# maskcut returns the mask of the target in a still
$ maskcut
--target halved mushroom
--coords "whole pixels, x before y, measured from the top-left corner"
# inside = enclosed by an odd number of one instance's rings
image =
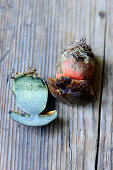
[[[45,125],[49,123],[57,117],[57,112],[56,110],[47,112],[43,112],[46,107],[47,102],[48,98],[48,90],[47,86],[45,82],[42,78],[38,77],[37,76],[34,69],[34,71],[32,71],[25,73],[18,74],[16,77],[13,77],[14,80],[13,85],[13,91],[15,96],[16,102],[18,105],[26,114],[19,113],[15,111],[9,111],[10,116],[16,121],[22,124],[30,126],[41,126]]]

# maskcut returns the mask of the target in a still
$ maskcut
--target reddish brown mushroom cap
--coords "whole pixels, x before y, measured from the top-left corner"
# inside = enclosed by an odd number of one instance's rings
[[[56,78],[60,78],[61,76],[65,76],[69,77],[73,79],[80,80],[90,80],[94,72],[95,66],[95,61],[94,54],[93,54],[91,49],[89,45],[86,44],[86,40],[85,39],[81,39],[80,42],[73,42],[66,47],[63,51],[61,55],[61,56],[58,57],[57,65],[56,70]]]

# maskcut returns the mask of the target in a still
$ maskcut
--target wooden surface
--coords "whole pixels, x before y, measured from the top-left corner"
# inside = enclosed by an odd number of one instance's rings
[[[113,0],[0,0],[0,83],[0,112],[0,169],[3,170],[81,170],[92,170],[96,169],[101,170],[113,170],[113,118],[113,57]],[[29,127],[21,125],[13,121],[9,116],[8,111],[17,109],[12,92],[12,82],[9,78],[12,72],[21,72],[29,70],[31,68],[36,68],[39,76],[46,78],[55,76],[55,67],[58,55],[60,55],[63,48],[71,41],[78,39],[79,40],[81,36],[85,36],[92,48],[97,60],[96,79],[95,86],[97,90],[97,101],[84,107],[74,107],[65,105],[55,100],[54,107],[58,112],[58,119],[44,127]]]

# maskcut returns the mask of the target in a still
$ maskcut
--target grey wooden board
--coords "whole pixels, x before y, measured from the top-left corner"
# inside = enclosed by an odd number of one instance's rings
[[[111,170],[113,169],[113,47],[113,41],[112,36],[113,32],[111,28],[112,28],[113,24],[113,18],[112,20],[113,12],[112,14],[113,8],[113,1],[109,0],[107,3],[107,9],[106,28],[105,44],[104,61],[104,76],[103,83],[102,100],[101,109],[100,128],[100,141],[99,146],[98,165],[98,169],[102,169]]]
[[[112,167],[112,144],[112,94],[112,84],[113,80],[112,75],[112,41],[112,12],[113,4],[111,0],[106,1],[106,0],[55,0],[0,0],[0,83],[0,112],[0,169],[3,170],[58,170],[66,170],[64,169],[80,170],[84,169],[86,170],[101,169],[105,168],[108,170]],[[58,119],[44,127],[29,127],[18,124],[11,119],[8,114],[9,110],[18,110],[12,92],[12,82],[9,78],[12,72],[21,72],[29,70],[31,68],[36,68],[39,76],[45,79],[48,77],[55,77],[55,67],[57,59],[65,45],[77,39],[79,40],[81,36],[85,36],[89,44],[91,45],[97,60],[97,64],[95,84],[97,91],[97,101],[84,107],[83,106],[77,107],[68,106],[57,101],[56,100],[53,107],[58,111]],[[103,85],[103,90],[101,94],[101,86],[103,62],[105,62],[105,72],[107,77]]]

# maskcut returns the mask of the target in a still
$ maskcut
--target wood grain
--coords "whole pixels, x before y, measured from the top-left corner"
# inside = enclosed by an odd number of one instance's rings
[[[104,69],[104,77],[102,95],[101,113],[100,126],[100,137],[99,146],[98,165],[98,169],[105,169],[112,170],[113,168],[113,56],[112,58],[113,52],[113,47],[112,49],[113,43],[112,36],[113,32],[111,28],[113,24],[112,17],[113,6],[113,2],[109,0],[106,7],[107,11],[106,16],[107,14],[106,21],[106,28],[105,45],[105,49],[104,56],[105,54]]]
[[[112,74],[112,36],[112,12],[113,4],[111,0],[78,0],[13,0],[0,0],[0,83],[0,111],[1,109],[0,118],[0,169],[3,170],[80,170],[92,170],[97,169],[101,170],[105,168],[108,170],[113,168],[112,160],[113,158],[112,127],[112,98],[113,92],[112,85],[113,81]],[[79,40],[81,36],[85,36],[89,44],[91,45],[97,60],[96,79],[95,87],[97,90],[97,101],[84,107],[76,107],[68,106],[57,101],[53,101],[52,107],[57,110],[59,115],[57,120],[44,127],[29,127],[21,125],[13,121],[9,116],[8,111],[18,109],[15,103],[12,93],[12,82],[9,78],[12,72],[21,72],[29,70],[31,68],[36,68],[39,76],[44,78],[45,80],[49,77],[55,77],[55,67],[57,58],[61,53],[62,49],[69,43],[77,39]],[[102,79],[103,72],[105,73],[104,79]],[[101,86],[103,83],[103,89],[101,92]]]

